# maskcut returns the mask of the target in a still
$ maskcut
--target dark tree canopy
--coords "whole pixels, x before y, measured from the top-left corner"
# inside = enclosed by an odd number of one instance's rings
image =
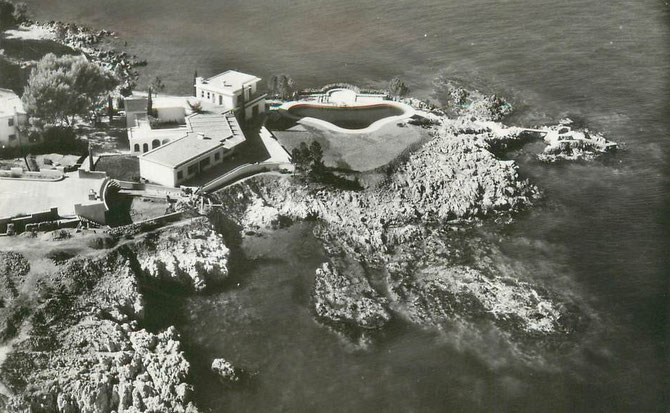
[[[43,123],[56,124],[71,124],[77,116],[86,116],[98,105],[104,103],[104,99],[118,84],[118,79],[111,73],[81,56],[68,56],[57,57],[51,53],[44,56],[30,74],[22,99],[28,113],[32,117],[40,119]]]
[[[320,171],[324,168],[323,161],[323,151],[321,146],[317,141],[313,141],[309,146],[305,142],[301,142],[300,145],[292,150],[292,159],[297,168],[298,169],[304,171],[311,170],[311,172]]]
[[[268,80],[268,89],[271,95],[284,99],[288,99],[295,90],[295,83],[292,78],[285,74],[280,74],[278,75],[272,75]]]
[[[6,29],[24,22],[28,19],[28,7],[24,2],[16,3],[5,0],[0,0],[0,30],[4,30]]]
[[[403,97],[408,94],[410,90],[408,86],[400,78],[396,77],[390,81],[389,86],[389,94],[394,97]]]
[[[156,93],[159,93],[165,90],[165,85],[162,80],[162,77],[158,76],[156,76],[152,81],[150,84],[150,88]]]

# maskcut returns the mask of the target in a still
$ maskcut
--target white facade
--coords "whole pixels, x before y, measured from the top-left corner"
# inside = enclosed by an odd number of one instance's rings
[[[0,89],[0,149],[19,146],[19,143],[25,145],[29,143],[27,139],[21,139],[19,127],[26,124],[27,120],[27,116],[23,108],[21,100],[13,91],[6,89]]]
[[[242,73],[236,71],[230,70],[207,79],[198,76],[195,80],[195,92],[197,99],[223,107],[228,110],[232,110],[242,115],[243,119],[250,119],[266,111],[265,94],[259,94],[257,86],[261,79],[252,75]]]
[[[168,123],[177,124],[173,127],[152,129],[147,112],[148,99],[144,96],[134,96],[125,99],[127,129],[131,154],[138,155],[145,153],[173,140],[184,136],[189,131],[185,124],[186,114],[186,99],[180,98],[170,98],[154,97],[152,106],[155,111],[156,119],[159,123]]]
[[[177,187],[184,182],[196,176],[202,172],[222,163],[224,159],[232,155],[233,151],[222,147],[219,147],[209,152],[200,155],[182,164],[175,167],[159,163],[143,156],[139,156],[140,176],[147,181],[169,187]]]

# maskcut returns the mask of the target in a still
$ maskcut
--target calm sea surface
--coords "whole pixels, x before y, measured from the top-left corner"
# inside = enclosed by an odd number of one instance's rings
[[[155,0],[29,0],[38,18],[80,22],[117,31],[131,52],[150,60],[143,81],[160,74],[171,92],[190,93],[193,71],[206,76],[231,67],[265,77],[274,73],[289,73],[301,88],[341,81],[382,87],[395,75],[402,76],[419,97],[431,97],[434,79],[442,74],[509,96],[519,109],[513,121],[529,125],[570,117],[624,145],[617,158],[591,164],[539,165],[521,152],[518,158],[524,174],[546,191],[546,203],[504,230],[503,251],[508,259],[520,261],[537,283],[578,296],[598,317],[583,353],[566,359],[562,368],[550,370],[509,359],[494,361],[496,345],[481,343],[458,349],[450,339],[406,325],[392,326],[383,342],[369,352],[356,351],[311,320],[308,305],[313,271],[325,258],[303,224],[264,239],[251,239],[245,247],[250,263],[239,275],[241,286],[218,295],[189,299],[178,317],[197,366],[196,381],[204,385],[198,400],[214,411],[403,411],[668,411],[670,385],[668,371],[668,275],[665,268],[668,244],[666,159],[670,126],[670,18],[667,2],[647,0],[504,0],[488,1],[328,0]],[[210,379],[203,367],[212,356],[221,356],[258,373],[243,386],[224,389]]]

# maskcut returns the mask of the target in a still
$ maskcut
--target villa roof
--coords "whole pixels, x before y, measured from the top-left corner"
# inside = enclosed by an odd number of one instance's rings
[[[16,112],[21,113],[25,113],[22,102],[19,96],[14,92],[12,90],[0,88],[0,115],[6,116],[11,114],[12,115]]]
[[[259,82],[261,79],[253,75],[247,74],[233,70],[230,70],[204,80],[207,85],[219,89],[225,89],[229,91],[233,91],[240,90],[244,84]]]
[[[231,149],[246,140],[237,121],[231,113],[202,113],[189,115],[186,119],[187,129],[185,136],[174,140],[144,154],[142,158],[168,167],[175,168],[208,152],[221,148]]]

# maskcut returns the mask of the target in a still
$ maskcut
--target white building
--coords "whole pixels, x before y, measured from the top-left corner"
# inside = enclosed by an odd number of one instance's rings
[[[24,145],[29,143],[26,138],[22,143],[19,130],[19,126],[24,125],[27,121],[27,116],[20,98],[11,90],[0,88],[0,149],[11,147],[16,147],[20,143]]]
[[[147,114],[147,106],[148,100],[146,96],[132,96],[125,99],[124,103],[126,114],[127,129],[131,154],[140,155],[178,138],[184,137],[188,130],[186,122],[188,106],[188,98],[182,97],[154,97],[152,105],[154,117],[150,118]],[[217,107],[216,113],[221,113],[221,109]]]
[[[199,76],[195,80],[195,93],[197,98],[234,111],[244,120],[252,118],[266,111],[265,94],[258,93],[257,84],[262,80],[255,76],[239,72],[233,70],[229,70],[218,75],[205,79]]]
[[[222,113],[195,113],[185,117],[186,126],[181,131],[181,136],[174,138],[139,156],[140,176],[147,181],[171,187],[176,187],[186,181],[195,177],[203,171],[223,162],[225,158],[231,155],[236,147],[245,141],[245,137],[234,115],[230,112]]]

